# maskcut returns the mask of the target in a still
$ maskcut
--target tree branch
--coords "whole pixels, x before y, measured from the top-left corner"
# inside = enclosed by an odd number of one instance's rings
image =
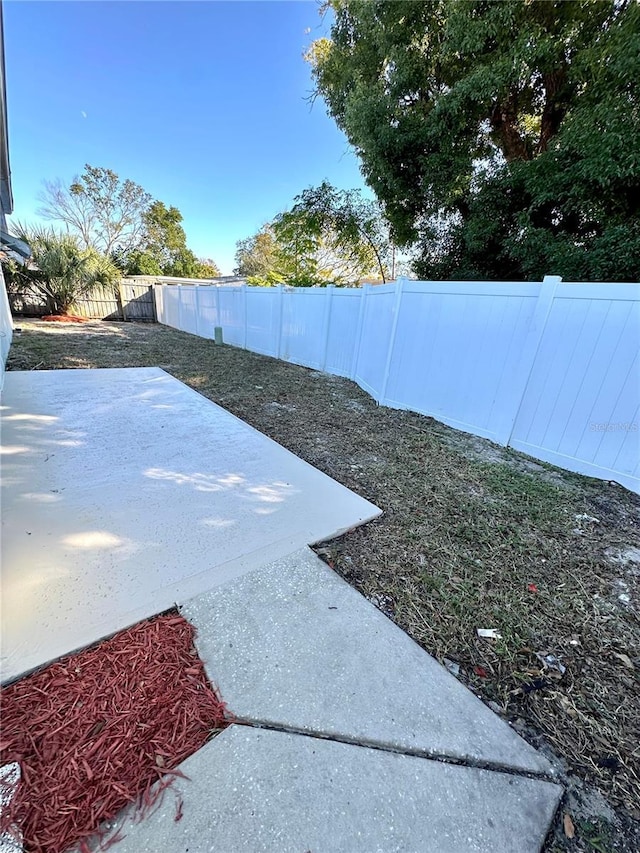
[[[517,127],[518,115],[518,91],[512,90],[506,99],[501,102],[496,103],[490,117],[491,126],[494,134],[498,136],[500,141],[500,146],[507,161],[523,160],[527,161],[532,159],[532,155],[528,148]]]

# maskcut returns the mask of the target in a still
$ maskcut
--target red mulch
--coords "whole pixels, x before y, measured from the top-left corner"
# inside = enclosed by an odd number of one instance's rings
[[[67,658],[2,689],[2,733],[0,741],[0,764],[19,761],[22,775],[10,805],[0,820],[0,833],[17,827],[23,836],[24,849],[30,853],[62,853],[78,842],[81,850],[89,850],[87,839],[100,831],[102,822],[114,818],[123,807],[133,802],[146,811],[179,772],[171,769],[206,743],[212,732],[225,726],[224,706],[212,690],[194,645],[194,628],[174,611],[138,624],[88,650]],[[161,777],[164,781],[152,793],[151,788]]]
[[[41,320],[49,322],[61,322],[82,323],[89,322],[91,321],[87,318],[66,314],[60,315],[46,315],[41,317]]]

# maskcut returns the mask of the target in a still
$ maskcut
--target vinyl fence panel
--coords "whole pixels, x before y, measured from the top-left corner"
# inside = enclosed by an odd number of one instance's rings
[[[181,286],[180,295],[179,306],[180,328],[193,334],[199,334],[196,298],[197,286]]]
[[[549,276],[542,283],[502,282],[422,282],[402,280],[392,284],[354,289],[226,286],[199,287],[164,285],[155,289],[159,321],[209,338],[220,324],[226,343],[352,379],[382,404],[427,414],[443,422],[577,472],[614,480],[640,493],[640,285],[630,284],[562,284],[558,277]]]
[[[338,288],[333,291],[330,308],[330,313],[327,331],[327,337],[326,356],[324,370],[329,373],[350,378],[357,342],[356,338],[363,290],[354,288]]]
[[[163,317],[162,322],[170,326],[184,330],[182,325],[180,313],[180,306],[182,299],[181,289],[177,287],[163,286]]]
[[[211,286],[197,286],[196,291],[196,298],[198,306],[198,335],[208,339],[213,339],[215,334],[215,327],[221,325],[218,306],[219,302],[218,288]]]
[[[325,327],[328,306],[327,289],[296,288],[283,292],[282,320],[280,358],[287,361],[321,370],[324,360]]]
[[[509,443],[514,447],[538,458],[591,475],[616,480],[638,490],[633,481],[640,479],[640,287],[636,285],[593,285],[563,284],[558,288],[531,372]]]
[[[454,282],[448,283],[408,282],[403,290],[384,404],[427,414],[452,426],[499,441],[499,428],[505,415],[505,407],[517,405],[517,401],[510,402],[510,390],[516,379],[521,353],[521,347],[535,307],[541,284],[495,284]]]
[[[247,327],[246,348],[258,353],[275,357],[278,357],[278,342],[282,308],[281,304],[282,296],[281,289],[251,287],[246,289],[247,307]]]
[[[240,347],[246,347],[246,317],[245,313],[246,293],[246,286],[233,288],[217,288],[219,301],[219,324],[223,330],[225,343]]]
[[[396,293],[395,284],[366,288],[363,292],[362,325],[359,336],[356,366],[353,378],[368,393],[377,398],[382,388],[393,323],[393,311]]]

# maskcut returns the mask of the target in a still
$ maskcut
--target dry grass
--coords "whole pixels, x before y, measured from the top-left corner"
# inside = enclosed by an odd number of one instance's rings
[[[318,549],[324,558],[434,656],[460,665],[459,677],[535,742],[550,744],[570,772],[604,794],[626,828],[623,832],[577,817],[578,836],[571,843],[557,836],[550,847],[569,850],[634,849],[640,806],[640,556],[640,499],[618,485],[577,476],[457,431],[417,414],[380,408],[352,382],[228,347],[216,348],[211,342],[159,326],[97,323],[70,326],[25,322],[12,347],[9,369],[38,369],[158,365],[385,510],[382,518]],[[477,639],[476,628],[497,628],[503,637],[497,641]],[[562,674],[537,656],[553,655],[567,670]]]

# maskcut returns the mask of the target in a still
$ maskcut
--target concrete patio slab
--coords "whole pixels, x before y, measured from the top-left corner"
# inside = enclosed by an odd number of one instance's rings
[[[197,629],[196,643],[208,673],[236,718],[288,730],[311,732],[341,740],[540,773],[551,773],[551,765],[427,653],[307,548],[186,602],[180,611]]]
[[[210,588],[309,543],[323,540],[378,515],[381,511],[158,368],[7,372],[2,398],[2,513],[2,679],[8,680]]]
[[[125,837],[117,846],[118,853],[157,853],[161,850],[183,853],[266,851],[270,853],[391,853],[396,850],[405,853],[537,853],[542,845],[562,792],[559,786],[542,781],[461,766],[286,733],[232,726],[179,766],[188,779],[177,779],[154,814],[139,823],[127,821],[122,830]],[[181,797],[183,818],[176,822],[176,806]]]

